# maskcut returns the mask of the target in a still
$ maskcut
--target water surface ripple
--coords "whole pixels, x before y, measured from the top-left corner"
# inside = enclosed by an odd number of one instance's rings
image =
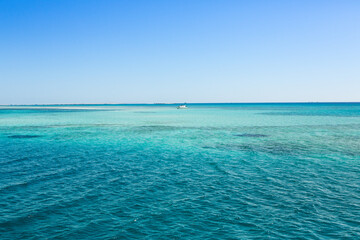
[[[360,104],[355,103],[343,104],[192,104],[185,110],[177,110],[174,105],[113,105],[46,107],[1,107],[0,126],[0,239],[360,239]]]

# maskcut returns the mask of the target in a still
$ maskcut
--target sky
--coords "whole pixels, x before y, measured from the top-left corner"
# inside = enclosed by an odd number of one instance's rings
[[[304,0],[293,1],[197,0],[146,1],[138,0],[75,0],[20,0],[0,0],[0,104],[114,103],[227,102],[279,102],[360,101],[360,1]]]

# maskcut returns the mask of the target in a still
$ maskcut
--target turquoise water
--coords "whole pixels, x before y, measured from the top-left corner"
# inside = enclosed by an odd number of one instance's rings
[[[177,110],[174,105],[121,105],[0,107],[0,239],[340,239],[360,239],[360,103],[336,104],[315,104],[190,104],[187,110]]]

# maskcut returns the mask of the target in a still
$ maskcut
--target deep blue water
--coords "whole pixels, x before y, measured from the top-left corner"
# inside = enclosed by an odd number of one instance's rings
[[[360,239],[360,103],[286,103],[280,104],[189,104],[189,109],[177,110],[174,105],[72,105],[50,106],[1,106],[0,112],[0,239]]]

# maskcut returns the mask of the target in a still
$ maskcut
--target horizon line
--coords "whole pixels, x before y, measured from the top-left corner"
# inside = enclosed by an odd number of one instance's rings
[[[235,104],[269,104],[280,103],[278,104],[285,103],[283,104],[290,103],[343,103],[360,103],[360,101],[334,101],[336,102],[328,101],[288,101],[290,102],[282,101],[276,101],[272,102],[271,101],[267,102],[173,102],[169,103],[167,102],[145,103],[50,103],[20,104],[0,104],[0,106],[51,106],[78,105],[131,105],[162,105],[183,104]]]

